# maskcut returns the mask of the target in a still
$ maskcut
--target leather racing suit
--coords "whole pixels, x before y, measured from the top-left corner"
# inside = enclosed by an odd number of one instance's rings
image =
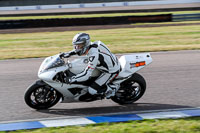
[[[96,42],[91,43],[89,47],[88,52],[86,56],[88,56],[88,65],[83,72],[82,72],[71,78],[71,83],[76,82],[82,82],[88,80],[91,76],[94,69],[97,69],[102,72],[100,76],[92,83],[88,89],[90,94],[92,94],[92,95],[104,92],[105,92],[105,90],[101,89],[106,87],[102,87],[106,85],[107,88],[110,87],[109,84],[114,78],[116,78],[121,69],[120,64],[118,61],[118,58],[113,54],[110,51],[105,44],[100,41],[96,41]]]

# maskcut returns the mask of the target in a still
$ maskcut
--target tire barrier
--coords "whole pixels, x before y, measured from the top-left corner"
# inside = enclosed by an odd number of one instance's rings
[[[0,29],[5,29],[24,28],[33,28],[50,27],[69,26],[79,26],[98,25],[106,25],[125,24],[138,23],[143,22],[141,23],[152,22],[165,22],[172,21],[172,14],[165,14],[161,15],[155,15],[137,16],[126,16],[108,17],[103,17],[85,18],[71,18],[53,19],[36,19],[18,20],[1,20],[0,23]]]

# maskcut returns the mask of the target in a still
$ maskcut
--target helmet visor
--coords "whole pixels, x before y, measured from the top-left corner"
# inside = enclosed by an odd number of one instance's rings
[[[85,44],[84,43],[80,43],[82,44],[74,45],[74,49],[78,52],[82,50],[84,48]]]

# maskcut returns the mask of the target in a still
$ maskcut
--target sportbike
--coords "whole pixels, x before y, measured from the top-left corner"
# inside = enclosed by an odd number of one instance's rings
[[[90,79],[84,82],[72,84],[66,83],[67,79],[83,71],[87,66],[88,62],[88,58],[85,56],[81,56],[75,59],[69,58],[74,60],[72,60],[61,58],[58,54],[53,56],[47,57],[42,63],[39,69],[38,74],[39,80],[38,80],[30,86],[26,90],[24,98],[27,105],[34,109],[47,109],[53,106],[59,102],[65,103],[80,102],[91,102],[97,100],[101,100],[105,98],[105,95],[96,95],[94,96],[89,94],[88,89],[89,85],[96,80],[101,73],[99,70],[95,69],[92,74]],[[111,83],[111,84],[116,86],[116,92],[114,96],[110,98],[115,102],[121,104],[130,104],[136,101],[142,97],[146,89],[146,84],[145,80],[141,75],[136,72],[143,68],[152,62],[152,59],[150,53],[141,53],[137,54],[122,55],[119,59],[121,66],[121,70],[118,75]],[[106,89],[105,86],[102,86],[102,89]]]

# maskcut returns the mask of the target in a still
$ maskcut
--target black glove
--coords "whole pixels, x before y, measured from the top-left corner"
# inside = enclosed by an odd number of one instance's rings
[[[64,58],[69,58],[70,56],[70,54],[69,53],[65,53]]]
[[[60,53],[59,57],[62,58],[64,57],[65,53]]]
[[[62,53],[58,56],[61,58],[69,58],[70,56],[70,54],[68,53]]]

